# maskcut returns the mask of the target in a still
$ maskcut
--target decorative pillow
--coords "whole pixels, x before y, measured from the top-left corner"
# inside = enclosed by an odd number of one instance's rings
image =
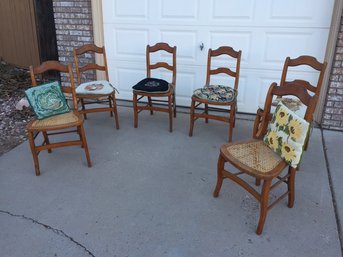
[[[134,86],[132,88],[137,91],[142,91],[146,92],[159,93],[168,92],[170,88],[170,84],[166,81],[161,79],[151,78],[145,78],[139,82]]]
[[[297,168],[301,160],[302,155],[304,150],[304,145],[307,141],[310,125],[307,121],[300,117],[292,111],[285,106],[282,102],[279,102],[273,115],[270,124],[268,131],[263,140],[265,144],[271,148],[275,152],[283,158],[288,164],[294,168]]]
[[[205,86],[202,88],[197,89],[193,92],[194,96],[195,96],[199,98],[210,101],[215,102],[227,103],[232,102],[236,99],[237,93],[237,91],[232,88],[227,86],[217,85],[208,85],[210,86]]]
[[[25,91],[25,93],[30,104],[38,119],[42,119],[56,115],[68,112],[70,111],[70,107],[68,105],[65,97],[58,82],[56,81],[54,82],[48,83],[37,86],[34,86],[29,89]]]

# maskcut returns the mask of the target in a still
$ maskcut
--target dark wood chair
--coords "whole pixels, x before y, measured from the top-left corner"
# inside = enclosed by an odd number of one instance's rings
[[[285,197],[288,196],[288,207],[292,208],[294,204],[295,194],[295,177],[297,169],[290,166],[267,146],[263,143],[263,136],[266,134],[270,117],[271,104],[274,96],[281,97],[287,95],[292,95],[298,97],[303,104],[307,106],[304,119],[311,123],[317,100],[315,96],[311,96],[306,88],[293,82],[289,82],[287,86],[278,86],[274,82],[270,87],[267,96],[260,124],[259,129],[254,139],[235,143],[230,143],[221,145],[217,168],[217,183],[212,196],[218,197],[224,179],[229,178],[249,192],[260,204],[260,216],[256,232],[257,234],[261,234],[263,229],[268,210]],[[287,191],[269,205],[269,193],[278,186],[286,183]],[[260,193],[256,190],[239,175],[248,175],[264,182]],[[224,167],[225,163],[229,163],[240,171],[235,173],[229,171]],[[282,171],[288,166],[286,174]]]
[[[238,90],[241,55],[242,51],[235,51],[232,47],[222,46],[215,50],[209,49],[208,54],[207,69],[207,73],[205,87],[194,91],[192,98],[190,114],[190,121],[189,136],[191,137],[193,133],[194,122],[199,118],[204,118],[206,123],[208,123],[208,119],[212,119],[229,123],[228,141],[232,142],[232,132],[235,125],[235,119],[237,107],[237,102],[236,98]],[[234,78],[233,89],[230,87],[214,85],[210,85],[211,76],[217,74],[225,74]],[[226,56],[227,55],[228,59],[235,58],[235,65],[234,72],[231,68],[225,67],[212,68],[211,63],[213,58]],[[225,112],[228,116],[209,114],[209,110]],[[196,112],[196,108],[203,104],[204,104],[204,111],[200,113]],[[223,108],[210,108],[209,105],[216,106],[225,107],[229,108],[227,110]]]
[[[287,57],[284,64],[280,82],[280,86],[286,86],[290,83],[294,83],[303,86],[310,92],[315,95],[314,96],[317,103],[321,89],[325,71],[327,66],[327,62],[321,63],[314,57],[310,56],[303,55],[298,57],[294,59]],[[316,83],[312,85],[311,83],[307,81],[302,79],[298,79],[291,81],[287,80],[288,71],[290,67],[300,68],[302,66],[312,67],[311,68],[318,73],[318,79]],[[253,133],[253,137],[255,137],[259,129],[261,122],[262,114],[263,110],[260,108],[257,112],[256,119],[254,124]]]
[[[83,125],[84,120],[77,110],[77,103],[73,78],[72,65],[70,64],[66,66],[56,61],[47,61],[36,67],[30,66],[30,72],[33,87],[37,85],[37,79],[43,80],[43,76],[46,72],[55,71],[66,73],[70,79],[70,87],[61,86],[63,92],[70,95],[73,105],[71,110],[72,111],[40,120],[36,119],[27,124],[28,137],[33,157],[36,177],[40,175],[40,171],[38,155],[41,151],[46,150],[51,153],[52,149],[68,146],[80,146],[84,149],[87,161],[88,167],[92,166]],[[51,136],[66,133],[75,133],[79,139],[75,140],[51,143],[49,137]],[[35,140],[40,133],[44,139],[42,145],[36,145]]]
[[[151,79],[152,75],[151,74],[152,70],[159,69],[163,68],[171,72],[172,76],[171,80],[169,84],[168,90],[161,92],[150,92],[143,89],[141,90],[137,90],[133,89],[133,97],[134,119],[134,127],[137,128],[138,126],[138,115],[141,111],[146,110],[150,110],[150,114],[153,115],[153,111],[165,112],[169,114],[169,131],[172,132],[173,126],[173,113],[176,118],[176,101],[175,97],[176,83],[176,46],[172,47],[166,43],[161,42],[151,46],[147,44],[146,51],[146,59],[147,79]],[[151,54],[153,53],[157,54],[159,52],[166,52],[170,54],[172,61],[171,63],[161,61],[154,63],[151,62]],[[166,109],[163,105],[153,106],[154,103],[167,103],[168,105]],[[139,102],[143,97],[147,97],[147,104]],[[160,98],[167,98],[167,100],[159,99]]]
[[[83,114],[85,119],[87,119],[87,113],[102,112],[110,112],[112,117],[114,113],[115,125],[118,130],[119,128],[119,123],[115,93],[115,89],[109,81],[108,69],[106,56],[105,47],[99,47],[93,44],[87,44],[81,47],[73,49],[73,53],[76,70],[77,79],[78,85],[76,88],[76,95],[78,100],[80,100],[82,109],[80,111],[81,114]],[[103,61],[103,65],[99,65],[94,63],[88,63],[80,67],[80,58],[87,54],[98,54],[102,55]],[[90,71],[101,71],[105,73],[105,80],[88,81],[82,82],[82,77],[84,73]],[[86,105],[103,104],[104,102],[109,107],[103,107],[87,108],[86,110]]]

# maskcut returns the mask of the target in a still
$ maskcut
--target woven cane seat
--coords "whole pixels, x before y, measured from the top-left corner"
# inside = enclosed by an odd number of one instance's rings
[[[286,165],[281,157],[275,153],[267,146],[261,141],[257,141],[253,140],[255,141],[250,141],[239,143],[234,144],[230,144],[226,146],[226,151],[234,158],[242,164],[258,172],[263,174],[271,172],[275,168],[280,164],[283,163]]]
[[[65,127],[66,126],[74,126],[79,124],[82,120],[78,115],[73,112],[69,112],[67,113],[66,113],[50,117],[45,119],[39,120],[34,120],[33,122],[28,125],[28,129],[31,129],[44,130],[44,128],[58,127],[61,126]]]

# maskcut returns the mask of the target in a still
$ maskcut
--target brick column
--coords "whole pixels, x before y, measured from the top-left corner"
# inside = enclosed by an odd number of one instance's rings
[[[74,61],[72,51],[74,47],[79,47],[85,44],[94,43],[93,33],[92,18],[91,0],[53,0],[53,4],[55,21],[59,61],[65,64],[73,63],[73,69],[75,69]],[[80,59],[83,64],[87,63],[94,62],[94,56],[88,55]],[[93,71],[85,75],[85,80],[95,80],[95,74]],[[61,80],[67,84],[69,83],[66,78],[62,76]],[[76,75],[74,72],[74,76],[76,80]]]
[[[340,28],[337,40],[336,47],[335,56],[332,69],[330,72],[330,76],[328,92],[322,120],[322,127],[324,128],[343,131],[343,18],[342,16]]]

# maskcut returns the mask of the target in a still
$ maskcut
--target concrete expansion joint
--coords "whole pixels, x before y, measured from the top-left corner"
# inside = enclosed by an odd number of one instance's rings
[[[25,220],[30,221],[35,224],[45,228],[45,229],[50,230],[54,233],[60,236],[62,236],[68,239],[73,243],[84,250],[87,254],[93,257],[97,257],[94,254],[83,245],[75,240],[75,239],[68,235],[62,230],[54,228],[46,224],[40,222],[32,218],[22,215],[14,214],[10,212],[2,210],[0,210],[0,213],[6,214],[12,217],[20,218]]]
[[[336,222],[337,230],[340,243],[342,256],[343,256],[343,235],[340,217],[338,213],[336,197],[335,192],[333,187],[332,178],[330,167],[329,163],[328,158],[327,148],[325,139],[323,129],[324,128],[320,127],[322,143],[325,160],[326,167],[328,176],[329,185],[332,198],[332,202],[333,204]]]

